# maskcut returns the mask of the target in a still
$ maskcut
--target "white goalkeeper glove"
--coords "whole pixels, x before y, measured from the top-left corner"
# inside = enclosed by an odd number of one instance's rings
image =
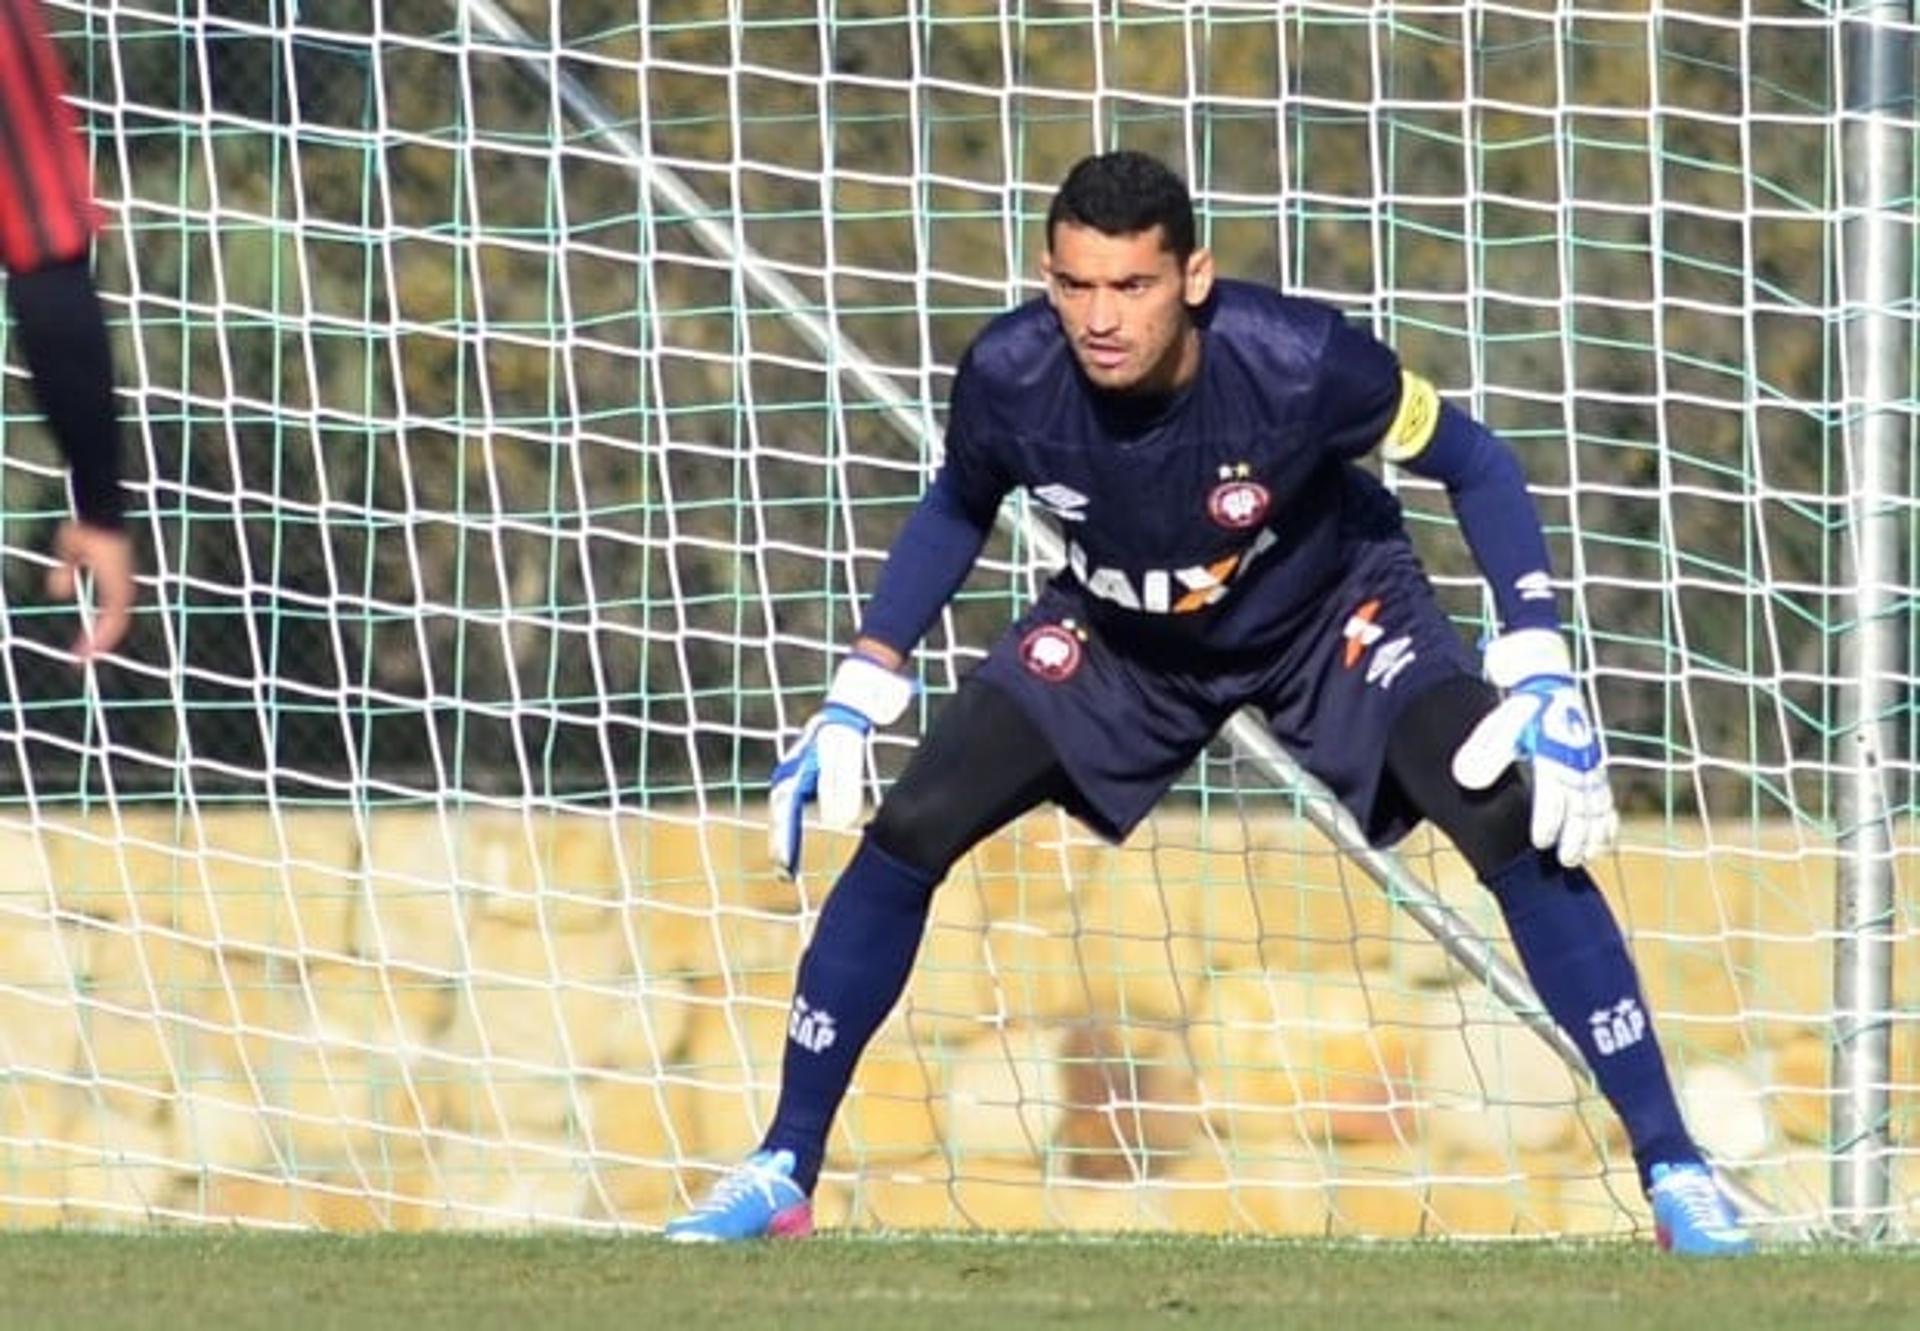
[[[1485,790],[1518,758],[1530,758],[1532,766],[1531,841],[1537,849],[1556,848],[1560,863],[1571,868],[1602,854],[1617,832],[1618,823],[1597,732],[1573,674],[1569,649],[1557,631],[1527,628],[1500,636],[1487,645],[1484,661],[1488,678],[1509,695],[1478,724],[1452,758],[1452,774],[1461,787]]]
[[[838,831],[852,828],[862,814],[867,740],[876,725],[891,725],[903,715],[914,695],[913,681],[863,656],[851,655],[838,666],[822,709],[809,720],[794,744],[785,751],[771,775],[769,802],[769,852],[780,876],[791,879],[799,867],[804,806],[818,798],[821,823]]]

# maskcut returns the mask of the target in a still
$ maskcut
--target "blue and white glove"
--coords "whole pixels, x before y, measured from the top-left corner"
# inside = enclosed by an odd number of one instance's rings
[[[913,681],[863,656],[850,655],[837,668],[823,707],[810,719],[795,742],[783,754],[771,776],[769,800],[769,852],[780,877],[792,879],[799,866],[805,805],[818,799],[821,824],[837,830],[852,829],[862,813],[868,738],[876,725],[891,725],[905,713],[914,693]]]
[[[1454,755],[1451,773],[1460,785],[1471,790],[1487,789],[1518,758],[1532,760],[1531,841],[1537,849],[1556,848],[1560,863],[1571,868],[1602,854],[1617,833],[1618,821],[1606,775],[1604,754],[1583,696],[1573,676],[1570,653],[1562,636],[1550,629],[1523,629],[1498,637],[1487,645],[1483,661],[1488,678],[1509,695],[1479,723]]]

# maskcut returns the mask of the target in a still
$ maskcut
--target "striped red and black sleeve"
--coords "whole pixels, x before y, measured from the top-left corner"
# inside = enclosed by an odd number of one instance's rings
[[[13,272],[29,272],[85,254],[95,232],[98,217],[74,111],[65,98],[64,79],[37,0],[0,0],[0,262]]]

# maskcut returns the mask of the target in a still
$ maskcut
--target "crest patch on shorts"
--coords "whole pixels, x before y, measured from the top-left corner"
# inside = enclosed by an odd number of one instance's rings
[[[1085,634],[1072,620],[1055,624],[1042,624],[1029,631],[1022,640],[1019,648],[1021,661],[1031,673],[1050,683],[1061,683],[1071,678],[1079,669],[1084,658],[1083,642]]]

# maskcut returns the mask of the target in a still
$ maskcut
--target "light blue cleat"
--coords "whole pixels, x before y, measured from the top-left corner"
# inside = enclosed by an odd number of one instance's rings
[[[759,1151],[721,1177],[707,1197],[689,1214],[668,1222],[663,1237],[675,1242],[733,1242],[763,1238],[804,1238],[813,1230],[810,1198],[792,1178],[796,1158],[790,1150]]]
[[[1692,1162],[1654,1165],[1650,1193],[1657,1240],[1661,1249],[1688,1256],[1740,1256],[1752,1251],[1752,1239],[1737,1212],[1705,1165]]]

